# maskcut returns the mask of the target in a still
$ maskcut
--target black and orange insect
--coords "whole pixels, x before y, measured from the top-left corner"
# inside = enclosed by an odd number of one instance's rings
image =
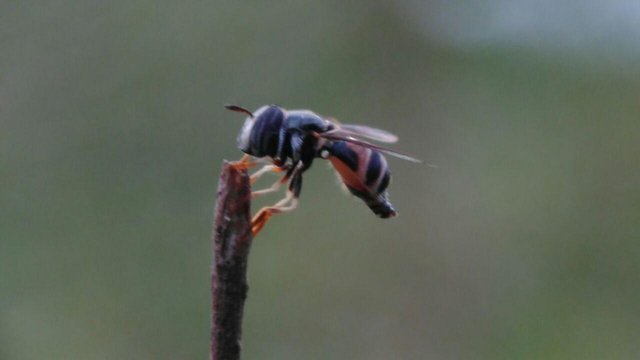
[[[387,131],[362,125],[339,124],[336,120],[324,118],[309,110],[289,110],[273,105],[263,106],[253,113],[237,105],[225,105],[227,109],[248,115],[237,139],[237,145],[245,154],[237,165],[249,168],[258,164],[252,158],[266,159],[269,163],[251,176],[252,185],[260,176],[270,171],[283,172],[284,176],[269,188],[252,192],[253,197],[277,191],[282,184],[289,183],[289,187],[286,197],[272,206],[262,208],[252,219],[252,233],[257,234],[273,214],[287,212],[296,209],[302,186],[302,174],[311,166],[315,157],[329,160],[350,192],[362,200],[378,217],[389,218],[398,214],[388,199],[387,188],[390,182],[391,174],[383,153],[414,162],[422,162],[415,158],[371,143],[360,138],[365,138],[386,143],[393,143],[398,140],[397,136]]]

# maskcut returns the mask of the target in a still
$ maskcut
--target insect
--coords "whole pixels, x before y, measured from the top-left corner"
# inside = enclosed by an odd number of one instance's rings
[[[252,219],[252,231],[254,235],[258,233],[273,214],[288,212],[296,209],[302,186],[302,175],[312,164],[315,158],[322,158],[330,161],[348,190],[363,201],[378,217],[389,218],[398,214],[388,199],[387,188],[390,182],[391,174],[383,153],[417,163],[422,161],[408,155],[382,147],[361,139],[365,138],[386,143],[393,143],[398,140],[397,136],[387,131],[362,125],[339,124],[335,119],[324,118],[309,110],[288,110],[275,105],[266,105],[253,112],[236,105],[225,105],[227,109],[248,115],[237,139],[238,148],[246,154],[236,165],[247,168],[257,165],[253,158],[267,159],[269,163],[253,174],[250,180],[252,184],[264,174],[272,171],[283,173],[283,177],[268,188],[252,192],[252,198],[277,191],[284,184],[289,183],[286,197],[275,204],[261,209]]]

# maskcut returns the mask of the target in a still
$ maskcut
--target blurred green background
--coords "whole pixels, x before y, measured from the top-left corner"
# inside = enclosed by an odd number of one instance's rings
[[[222,108],[223,103],[237,103],[253,109],[268,103],[313,110],[352,123],[364,123],[391,130],[402,137],[396,147],[438,165],[435,169],[389,159],[395,177],[389,193],[401,216],[386,222],[378,219],[358,200],[343,194],[330,167],[319,160],[307,174],[299,210],[271,221],[253,244],[249,267],[250,290],[244,320],[243,356],[249,359],[640,359],[640,158],[640,6],[634,1],[360,1],[239,2],[235,1],[1,1],[0,9],[0,359],[207,359],[211,220],[221,160],[241,157],[234,142],[243,118]],[[279,199],[275,196],[254,203],[254,208]]]

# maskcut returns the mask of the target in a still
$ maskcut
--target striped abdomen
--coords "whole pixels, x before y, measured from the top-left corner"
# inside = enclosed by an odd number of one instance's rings
[[[340,176],[342,181],[350,192],[364,201],[375,214],[382,218],[394,217],[397,213],[388,200],[386,190],[390,181],[390,172],[385,158],[379,152],[354,144],[341,141],[335,141],[327,149],[330,155],[328,158]]]

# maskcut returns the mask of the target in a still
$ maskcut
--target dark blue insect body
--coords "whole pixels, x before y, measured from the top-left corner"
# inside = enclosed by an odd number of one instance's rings
[[[232,110],[245,112],[250,115],[246,120],[244,125],[238,136],[238,147],[245,153],[258,158],[268,157],[274,165],[286,172],[282,182],[289,181],[289,188],[295,199],[299,197],[302,185],[302,173],[311,166],[314,159],[318,157],[330,160],[348,190],[354,195],[363,200],[376,215],[382,218],[387,218],[397,215],[388,199],[386,190],[390,182],[391,175],[382,151],[412,160],[412,158],[357,139],[351,135],[362,135],[388,142],[398,140],[395,136],[382,130],[355,125],[342,127],[308,110],[287,110],[274,105],[262,106],[255,114],[236,106],[227,106]]]

